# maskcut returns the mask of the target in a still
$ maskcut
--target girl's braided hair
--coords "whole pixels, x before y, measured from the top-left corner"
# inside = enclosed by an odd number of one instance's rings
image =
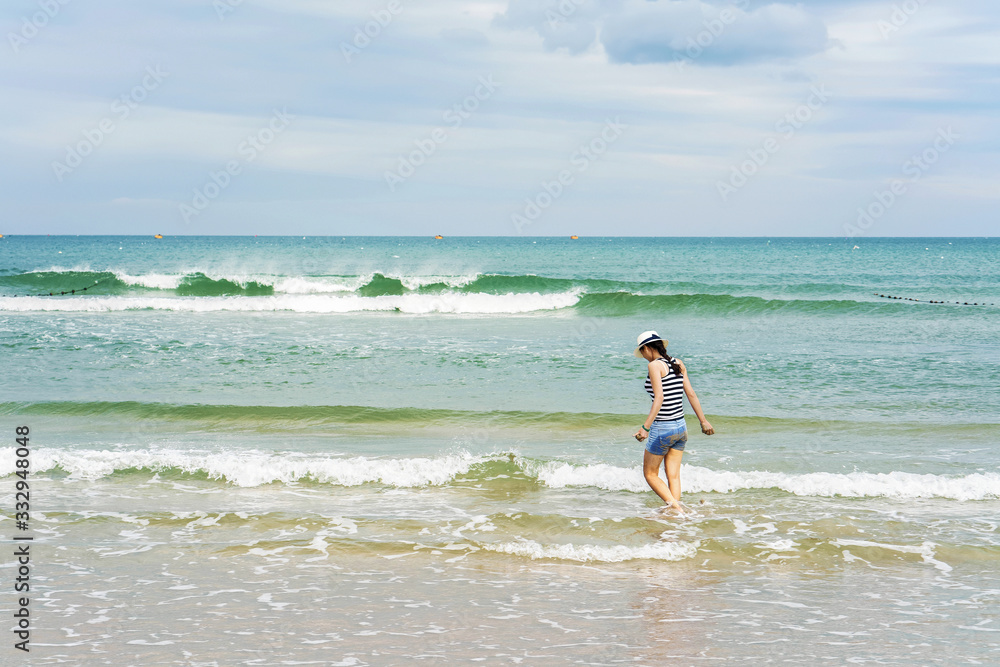
[[[678,361],[667,354],[665,345],[662,340],[656,340],[647,344],[645,347],[648,347],[657,352],[668,361],[667,362],[677,376],[684,376]]]

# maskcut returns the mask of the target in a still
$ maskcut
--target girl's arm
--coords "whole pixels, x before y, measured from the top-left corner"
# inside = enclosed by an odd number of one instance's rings
[[[690,382],[689,377],[683,362],[678,359],[677,360],[683,374],[683,385],[685,393],[690,403],[700,422],[702,431],[705,435],[710,435],[714,434],[714,429],[705,417],[699,400]]]
[[[654,420],[659,411],[663,401],[662,382],[660,381],[664,372],[661,364],[656,364],[650,361],[649,366],[649,374],[653,390],[654,396],[650,411],[643,425],[645,430],[641,429],[633,435],[641,441],[648,435],[648,431],[651,427]]]

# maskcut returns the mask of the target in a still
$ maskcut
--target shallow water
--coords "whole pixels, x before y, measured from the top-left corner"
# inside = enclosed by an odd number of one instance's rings
[[[927,299],[1000,303],[997,241],[966,239],[867,239],[859,250],[837,239],[331,239],[6,237],[0,240],[0,341],[7,377],[0,394],[0,423],[11,445],[0,449],[4,539],[13,536],[14,426],[30,426],[34,597],[31,664],[397,664],[432,658],[447,662],[699,664],[705,662],[819,664],[990,664],[998,661],[1000,471],[997,456],[1000,366],[1000,308],[927,303]],[[670,352],[684,359],[717,435],[702,437],[687,406],[690,436],[682,471],[686,514],[664,513],[641,477],[641,447],[631,438],[650,403],[642,387],[644,363],[631,356],[635,334],[652,327],[671,340]],[[622,261],[639,253],[663,255],[663,276],[651,275],[648,262]],[[887,300],[879,292],[922,300]]]

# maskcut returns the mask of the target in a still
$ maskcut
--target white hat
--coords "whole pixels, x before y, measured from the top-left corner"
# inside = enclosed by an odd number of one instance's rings
[[[659,340],[663,342],[664,346],[668,345],[668,341],[662,338],[653,330],[642,332],[637,338],[637,346],[634,352],[634,355],[639,358],[644,358],[640,351],[643,346],[655,341]]]

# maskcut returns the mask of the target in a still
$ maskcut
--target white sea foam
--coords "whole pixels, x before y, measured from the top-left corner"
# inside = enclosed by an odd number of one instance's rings
[[[89,272],[93,270],[89,264],[78,264],[72,267],[58,266],[54,265],[47,268],[39,268],[24,273],[23,275],[50,273],[76,273]]]
[[[505,554],[527,557],[531,559],[555,559],[585,562],[619,562],[642,559],[677,561],[694,557],[699,543],[661,542],[638,546],[616,545],[612,546],[563,544],[555,544],[543,545],[531,540],[482,545],[484,549]]]
[[[798,496],[882,497],[908,499],[941,497],[958,500],[979,500],[1000,498],[1000,473],[977,473],[959,477],[901,472],[879,473],[852,472],[847,474],[822,472],[801,474],[778,473],[763,471],[717,471],[695,466],[683,466],[682,473],[685,491],[728,493],[744,489],[780,489]],[[627,468],[601,464],[579,466],[566,463],[551,462],[543,464],[526,463],[526,470],[550,487],[589,486],[614,491],[647,492],[648,487],[639,468]]]
[[[354,276],[324,276],[286,275],[255,273],[221,272],[194,268],[172,273],[154,273],[134,275],[117,269],[107,268],[103,272],[110,273],[126,285],[165,290],[177,289],[185,278],[200,274],[213,281],[226,281],[245,287],[251,282],[272,287],[277,294],[321,294],[345,292],[354,292],[372,281],[377,273],[391,279],[399,280],[407,290],[414,290],[433,284],[443,284],[451,288],[464,287],[480,277],[479,273],[464,275],[409,275],[388,271],[372,272]],[[74,273],[95,271],[91,267],[83,265],[71,268],[55,266],[31,273]]]
[[[97,479],[127,468],[170,469],[198,472],[241,486],[254,486],[275,482],[291,482],[309,477],[320,482],[345,486],[379,483],[397,487],[413,487],[445,484],[479,464],[507,460],[507,455],[474,456],[466,453],[424,458],[381,458],[320,456],[297,453],[276,455],[270,452],[207,452],[184,450],[58,450],[42,448],[33,452],[35,470],[48,470],[57,465],[78,478]],[[780,489],[798,496],[829,497],[944,498],[965,501],[1000,498],[1000,473],[979,473],[958,477],[898,472],[884,473],[823,473],[793,474],[752,471],[716,471],[695,466],[683,466],[682,475],[686,492],[730,493],[738,490]],[[603,464],[584,465],[516,459],[525,472],[551,488],[580,487],[641,493],[650,491],[638,466],[626,468]],[[7,462],[0,475],[13,474],[14,449],[0,447],[0,461]],[[763,534],[775,531],[764,524],[747,527],[742,524],[736,526],[737,533],[764,527]]]
[[[259,276],[254,282],[272,285],[276,293],[297,294],[318,294],[336,292],[354,292],[372,281],[375,276],[375,272],[357,276],[292,276],[288,277],[270,276]],[[436,275],[412,276],[386,272],[380,273],[387,278],[399,280],[405,289],[414,290],[433,284],[442,284],[452,288],[465,286],[478,278],[479,274],[463,276],[448,276]]]
[[[180,285],[185,275],[169,274],[146,274],[136,276],[117,271],[112,271],[118,280],[128,285],[144,287],[154,289],[165,289],[163,290],[175,289]]]
[[[473,274],[458,276],[431,275],[421,276],[408,276],[396,274],[384,273],[386,277],[398,279],[407,289],[414,290],[428,285],[437,284],[444,284],[451,288],[463,287],[473,282],[479,278],[481,274],[477,273]]]
[[[436,313],[493,314],[513,314],[570,307],[579,301],[580,290],[551,294],[525,293],[498,295],[479,293],[467,293],[413,294],[367,297],[356,295],[337,296],[312,294],[257,297],[236,296],[228,297],[180,297],[78,296],[61,298],[39,297],[0,297],[0,311],[15,312],[50,311],[67,312],[106,312],[136,310],[160,310],[186,312],[216,312],[220,311],[261,312],[288,311],[310,313],[339,313],[369,311],[394,311],[417,314]]]
[[[111,273],[120,281],[125,284],[156,289],[174,289],[178,286],[186,274],[164,274],[156,273],[137,275],[132,275],[122,271],[110,268],[102,269],[94,269],[89,265],[78,265],[70,268],[57,266],[31,271],[23,275],[50,273],[60,274],[73,273],[89,273],[96,272]],[[79,287],[86,287],[85,284]]]
[[[580,466],[567,463],[548,462],[543,464],[530,462],[525,462],[525,471],[535,476],[549,487],[558,488],[570,486],[589,486],[606,490],[640,492],[648,491],[649,488],[644,479],[641,468],[626,468],[603,464],[596,464]]]
[[[948,564],[936,559],[935,549],[937,545],[931,542],[925,542],[919,546],[903,545],[897,545],[874,542],[864,540],[838,539],[831,542],[836,546],[849,546],[875,548],[879,548],[904,553],[913,553],[921,556],[924,562],[934,566],[937,569],[945,573],[950,572],[953,568]]]
[[[692,466],[686,471],[685,482],[686,488],[692,491],[730,492],[741,489],[777,488],[799,496],[842,497],[879,497],[909,499],[938,497],[959,500],[979,500],[1000,497],[1000,473],[979,473],[958,477],[900,472],[878,473],[853,472],[848,474],[820,472],[794,475],[761,471],[744,471],[722,472]]]
[[[354,292],[368,281],[359,278],[313,277],[304,277],[294,276],[292,277],[272,277],[266,280],[262,277],[260,283],[272,285],[275,293],[296,294],[316,294],[346,292]]]
[[[39,473],[59,466],[73,478],[93,480],[108,476],[119,470],[134,468],[155,471],[173,469],[191,473],[203,473],[214,479],[222,479],[240,487],[252,487],[277,482],[287,483],[309,478],[320,482],[343,486],[355,486],[367,483],[379,483],[397,487],[415,487],[445,484],[457,475],[467,472],[470,467],[487,459],[460,454],[431,458],[372,459],[363,457],[346,458],[297,454],[277,454],[259,451],[197,452],[178,450],[60,450],[41,448],[32,452],[33,469]],[[5,476],[15,472],[13,448],[0,449],[0,460],[10,463],[0,473]]]
[[[245,288],[251,283],[272,287],[275,293],[294,294],[323,294],[355,291],[370,281],[371,276],[318,277],[284,276],[265,274],[222,274],[210,272],[188,272],[181,274],[166,276],[129,276],[115,273],[118,278],[128,284],[167,289],[176,289],[185,278],[200,274],[213,281],[227,281]]]

